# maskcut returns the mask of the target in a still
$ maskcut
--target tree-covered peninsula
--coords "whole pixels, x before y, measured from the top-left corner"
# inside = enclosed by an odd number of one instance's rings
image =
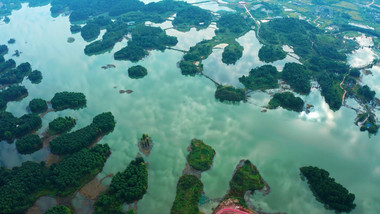
[[[279,60],[281,60],[285,58],[287,54],[286,53],[282,48],[281,46],[269,45],[265,45],[261,47],[258,54],[260,61],[265,61],[263,62],[270,63]]]
[[[189,6],[177,12],[176,16],[172,23],[175,28],[181,31],[189,31],[191,27],[194,27],[199,30],[200,29],[206,28],[210,25],[212,18],[211,12],[200,8],[195,6]]]
[[[203,189],[203,185],[199,178],[194,175],[186,175],[188,174],[181,176],[177,184],[177,188],[175,200],[171,209],[171,214],[192,214],[199,213],[198,203],[199,203]]]
[[[12,142],[14,138],[19,138],[39,129],[40,128],[42,124],[42,120],[41,119],[38,115],[34,114],[26,114],[22,116],[19,118],[16,117],[11,113],[5,111],[1,111],[3,112],[0,112],[0,140],[7,140],[8,142]]]
[[[45,167],[45,162],[37,163],[28,161],[23,163],[20,167],[15,167],[11,169],[0,168],[0,213],[8,214],[19,213],[25,213],[26,209],[32,205],[38,197],[48,194],[53,196],[57,195],[62,196],[66,196],[72,193],[79,187],[86,183],[101,171],[110,152],[108,145],[97,145],[90,149],[84,149],[65,158],[61,162],[53,164],[49,167]]]
[[[122,213],[122,204],[126,203],[130,204],[139,200],[142,199],[148,187],[148,173],[146,165],[143,158],[139,157],[130,162],[130,163],[124,171],[118,173],[113,177],[109,188],[107,192],[103,193],[98,199],[95,204],[95,213],[99,214],[108,213]]]
[[[96,141],[100,137],[112,132],[114,128],[116,123],[113,116],[111,112],[106,112],[108,113],[103,113],[98,115],[93,118],[93,122],[89,125],[85,127],[69,133],[64,134],[54,139],[50,143],[50,149],[53,154],[61,155],[70,154],[79,151],[84,148],[88,147]]]
[[[324,204],[326,208],[334,210],[337,212],[349,212],[357,206],[354,203],[355,195],[351,193],[344,187],[340,184],[336,182],[334,178],[331,178],[326,170],[317,167],[307,166],[300,168],[301,173],[307,180],[310,188],[317,200]]]
[[[0,109],[5,109],[7,105],[8,102],[17,100],[21,99],[27,95],[28,95],[28,91],[27,90],[24,86],[16,85],[12,85],[4,89],[0,90]]]
[[[42,148],[42,141],[38,135],[32,134],[30,134],[23,137],[22,137],[16,141],[16,147],[17,151],[21,154],[30,154]]]
[[[49,132],[51,132],[53,134],[60,134],[68,132],[76,125],[76,121],[74,118],[66,116],[67,117],[59,117],[50,122],[48,126],[49,128]]]

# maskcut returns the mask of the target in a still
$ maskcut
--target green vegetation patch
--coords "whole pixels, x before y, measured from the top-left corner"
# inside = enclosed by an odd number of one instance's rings
[[[28,95],[28,91],[27,90],[24,86],[16,85],[12,85],[7,88],[0,91],[0,109],[5,109],[8,102],[17,100],[21,99],[27,95]]]
[[[21,83],[25,77],[29,75],[31,73],[32,69],[30,64],[28,63],[22,63],[15,68],[16,69],[9,70],[6,72],[0,75],[0,84],[14,84]]]
[[[30,154],[35,152],[42,148],[42,141],[39,136],[34,134],[30,134],[23,137],[16,141],[16,147],[17,151],[21,154]]]
[[[35,84],[39,84],[42,80],[42,75],[41,71],[37,70],[35,70],[31,72],[28,76],[28,78],[31,82],[31,83]]]
[[[51,101],[52,107],[54,109],[58,111],[68,109],[68,108],[73,109],[80,109],[86,107],[86,102],[87,102],[86,98],[84,94],[79,92],[71,92],[63,91],[65,92],[60,92],[56,93]]]
[[[201,72],[203,68],[203,66],[198,66],[193,62],[191,61],[181,60],[179,64],[180,70],[181,68],[181,72],[183,75],[187,75],[194,76],[196,74]]]
[[[146,165],[142,157],[139,157],[132,161],[131,161],[127,168],[122,172],[118,172],[112,179],[109,190],[105,193],[101,195],[98,199],[95,204],[95,213],[121,213],[121,207],[124,202],[129,204],[137,201],[143,198],[144,193],[145,194],[148,187],[148,173]]]
[[[7,45],[0,45],[0,55],[2,56],[8,53],[8,49]]]
[[[41,127],[42,121],[41,119],[38,115],[34,114],[26,114],[24,115],[19,118],[13,116],[13,114],[8,112],[4,111],[0,112],[0,140],[7,140],[8,142],[12,142],[14,138],[19,138],[39,129]]]
[[[0,74],[3,74],[11,69],[15,68],[16,66],[16,62],[12,59],[8,59],[10,60],[5,61],[3,56],[0,55]]]
[[[42,113],[46,111],[47,111],[48,107],[47,102],[44,100],[40,98],[34,98],[36,99],[32,99],[29,103],[29,107],[32,113],[36,113],[37,114]]]
[[[147,55],[147,50],[158,50],[163,51],[169,46],[175,46],[178,42],[176,37],[166,35],[165,31],[158,27],[151,27],[143,25],[138,25],[133,29],[132,34],[132,40],[128,42],[128,46],[123,48],[114,54],[114,58],[117,60],[129,60],[133,62],[140,60]]]
[[[191,151],[188,156],[187,159],[190,166],[197,170],[201,171],[205,171],[211,168],[212,163],[215,155],[215,150],[210,146],[206,144],[201,140],[195,139],[194,138],[191,142]]]
[[[220,101],[224,102],[225,101],[234,102],[238,102],[246,100],[246,94],[244,89],[235,88],[232,86],[225,86],[219,85],[215,93],[215,98]]]
[[[263,62],[270,63],[279,60],[285,59],[287,54],[286,53],[282,48],[281,46],[273,45],[265,45],[261,47],[258,53],[258,54],[260,61],[265,61]]]
[[[103,113],[94,117],[93,122],[89,125],[73,132],[64,134],[54,139],[50,143],[50,149],[53,154],[63,155],[72,153],[80,150],[89,146],[95,142],[98,138],[109,133],[113,131],[116,123],[113,115],[109,112]]]
[[[357,94],[360,100],[364,103],[369,103],[374,100],[376,93],[375,91],[370,90],[370,88],[366,85],[359,87],[357,91]]]
[[[202,183],[196,176],[192,175],[185,175],[181,176],[177,184],[177,188],[175,200],[171,209],[171,214],[196,214],[200,213],[198,206],[198,204],[200,200],[202,191],[203,191],[203,185]]]
[[[198,30],[201,29],[206,28],[210,25],[212,18],[210,11],[205,10],[195,6],[190,6],[181,10],[177,13],[175,18],[172,23],[175,28],[181,31],[189,31],[191,27],[195,26]]]
[[[59,134],[68,132],[76,125],[76,121],[74,118],[65,116],[67,117],[59,117],[55,119],[49,123],[49,131],[52,132],[54,133],[52,134]]]
[[[99,25],[95,24],[96,23],[88,22],[81,30],[81,35],[84,40],[88,42],[89,42],[95,39],[99,36],[101,30]]]
[[[133,66],[128,69],[128,73],[129,77],[133,79],[137,79],[142,78],[148,74],[146,68],[140,65],[136,65],[138,66]]]
[[[282,77],[294,90],[296,92],[303,94],[309,94],[311,89],[310,80],[310,75],[309,73],[303,65],[296,63],[286,63],[282,72]]]
[[[245,160],[242,166],[238,167],[229,184],[230,185],[230,189],[228,193],[225,198],[235,198],[242,202],[243,207],[245,205],[244,200],[244,194],[248,191],[253,191],[261,189],[265,186],[265,183],[256,167],[248,160]]]
[[[52,164],[49,168],[45,166],[45,162],[37,163],[28,161],[23,163],[20,167],[15,167],[11,169],[0,168],[0,213],[6,214],[21,213],[25,213],[28,208],[34,203],[37,198],[43,195],[54,195],[64,196],[73,192],[93,178],[103,167],[106,160],[110,152],[108,145],[95,145],[91,150],[84,149],[64,159],[59,163]]]
[[[324,204],[326,208],[334,210],[337,212],[349,212],[357,206],[353,203],[355,199],[355,195],[351,193],[344,187],[340,184],[336,182],[334,178],[331,178],[326,170],[316,167],[308,166],[306,167],[301,167],[300,170],[302,175],[306,177],[310,188],[314,194],[317,200]]]
[[[244,48],[238,42],[234,42],[234,43],[229,44],[224,50],[222,54],[222,62],[228,65],[231,64],[235,64],[242,56]]]
[[[244,75],[238,79],[246,88],[253,90],[262,90],[274,88],[278,88],[278,73],[277,68],[271,65],[265,65],[260,67],[253,69],[249,72],[249,77]]]
[[[276,93],[273,97],[269,102],[268,107],[270,109],[275,109],[280,106],[285,109],[290,111],[301,112],[303,109],[304,105],[304,101],[299,97],[295,97],[293,93],[291,92],[285,92],[281,93]]]
[[[47,210],[44,214],[71,214],[71,213],[70,209],[63,205],[58,205],[56,206],[51,208]]]

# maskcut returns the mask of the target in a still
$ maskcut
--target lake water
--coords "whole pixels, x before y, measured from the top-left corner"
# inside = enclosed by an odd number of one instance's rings
[[[23,83],[29,91],[29,96],[21,101],[9,103],[7,110],[18,116],[23,115],[30,100],[37,97],[50,100],[57,91],[76,91],[85,93],[88,101],[87,108],[76,111],[70,110],[49,113],[43,119],[43,131],[51,120],[58,116],[71,116],[77,119],[76,130],[91,123],[93,117],[102,112],[111,111],[117,120],[114,132],[104,137],[100,143],[109,143],[112,153],[98,178],[123,170],[138,152],[137,141],[142,133],[149,133],[155,143],[149,158],[149,187],[145,196],[138,204],[138,213],[168,213],[174,200],[177,182],[186,163],[187,148],[192,138],[202,139],[216,150],[216,154],[212,168],[201,175],[205,193],[209,198],[221,198],[226,192],[236,164],[242,159],[249,159],[256,165],[263,177],[271,187],[272,191],[268,196],[253,195],[252,200],[264,210],[269,212],[280,211],[290,213],[334,213],[325,210],[322,204],[316,201],[306,183],[300,180],[299,167],[309,165],[317,166],[326,169],[336,180],[355,194],[357,207],[352,213],[380,213],[380,207],[380,154],[379,135],[369,138],[367,133],[360,132],[353,122],[356,115],[352,110],[345,108],[333,113],[315,88],[309,96],[304,97],[307,103],[315,106],[311,114],[289,112],[280,109],[261,113],[262,107],[270,99],[268,94],[260,92],[252,93],[248,102],[237,105],[225,104],[215,101],[214,94],[216,87],[213,82],[201,76],[191,77],[182,76],[177,64],[182,57],[182,53],[171,50],[150,52],[149,56],[139,63],[113,61],[113,53],[126,45],[126,40],[118,43],[112,51],[98,56],[86,56],[83,50],[86,44],[79,34],[71,35],[68,17],[60,17],[54,18],[50,17],[49,6],[29,8],[24,4],[22,9],[13,13],[10,23],[0,25],[0,44],[6,43],[9,38],[16,38],[16,43],[9,46],[10,52],[5,57],[10,58],[15,49],[22,51],[21,57],[14,57],[17,63],[29,61],[34,69],[40,69],[43,74],[43,81],[37,85],[30,84],[27,79]],[[234,66],[227,66],[221,63],[221,51],[216,51],[204,62],[205,73],[213,73],[223,82],[237,83],[235,73],[247,74],[251,68],[262,65],[255,55],[260,47],[252,32],[238,39],[246,50],[253,50],[249,56],[245,50],[242,60]],[[0,143],[1,166],[11,167],[19,165],[26,160],[45,160],[48,153],[46,149],[31,155],[17,155],[14,144]],[[168,34],[178,36],[178,47],[183,48],[189,47],[204,39],[213,37],[213,31],[209,29],[199,31],[193,30],[185,34],[171,29]],[[130,79],[127,74],[128,67],[138,64],[145,66],[148,70],[148,76],[138,80]],[[120,89],[130,89],[135,91],[131,94],[119,94]],[[115,64],[116,68],[104,70],[100,68],[107,64]],[[67,44],[67,37],[75,37],[75,43]]]

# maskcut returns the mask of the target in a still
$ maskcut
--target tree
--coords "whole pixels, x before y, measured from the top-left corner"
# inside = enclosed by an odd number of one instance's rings
[[[48,107],[47,102],[44,100],[40,98],[36,98],[32,100],[29,103],[29,107],[32,113],[36,113],[37,114],[42,113],[46,111],[47,111]]]

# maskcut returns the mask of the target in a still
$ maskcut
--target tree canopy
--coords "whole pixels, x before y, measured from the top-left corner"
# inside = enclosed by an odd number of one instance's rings
[[[355,199],[355,195],[351,193],[344,187],[340,184],[336,182],[334,178],[331,178],[326,170],[311,166],[300,167],[301,174],[306,177],[310,188],[314,194],[317,200],[326,205],[327,208],[335,210],[337,212],[349,212],[357,206],[353,203]]]
[[[274,109],[280,106],[285,109],[290,111],[301,112],[303,109],[304,105],[304,101],[299,97],[295,97],[293,93],[291,92],[284,92],[282,93],[278,93],[274,94],[273,98],[269,101],[268,108],[270,109]]]
[[[246,99],[246,95],[244,90],[243,89],[235,88],[232,86],[225,86],[219,85],[215,93],[215,98],[220,101],[225,102],[223,101],[238,102],[245,100]]]
[[[38,135],[32,134],[30,134],[23,137],[16,141],[16,147],[17,151],[21,154],[29,154],[33,153],[38,150],[42,148],[42,141]]]
[[[300,64],[296,63],[286,63],[282,72],[282,77],[294,90],[296,92],[304,94],[309,94],[311,89],[310,80],[310,76],[308,72],[304,66]]]
[[[238,79],[246,88],[253,90],[262,90],[266,89],[277,88],[278,86],[278,73],[277,68],[271,65],[265,65],[260,67],[253,69],[249,72],[249,77],[244,75]]]
[[[46,111],[47,111],[48,107],[47,102],[44,100],[40,98],[34,98],[36,99],[32,99],[29,103],[29,107],[32,113],[36,113],[37,114],[42,113]]]
[[[176,197],[171,209],[171,214],[190,214],[199,213],[198,203],[199,203],[203,189],[203,185],[201,181],[195,176],[194,175],[190,175],[184,174],[186,175],[181,176],[177,184]]]
[[[210,169],[215,155],[215,150],[210,146],[205,144],[202,140],[194,139],[191,142],[191,151],[188,156],[187,159],[190,166],[197,170],[204,171]]]
[[[129,77],[133,79],[137,79],[142,78],[147,75],[147,69],[144,67],[140,65],[135,65],[137,66],[133,66],[128,69],[128,73]]]
[[[58,110],[62,110],[70,108],[71,109],[80,109],[85,107],[87,102],[86,98],[84,94],[79,92],[71,92],[63,91],[65,92],[60,92],[56,93],[51,101],[51,102],[53,109]]]

